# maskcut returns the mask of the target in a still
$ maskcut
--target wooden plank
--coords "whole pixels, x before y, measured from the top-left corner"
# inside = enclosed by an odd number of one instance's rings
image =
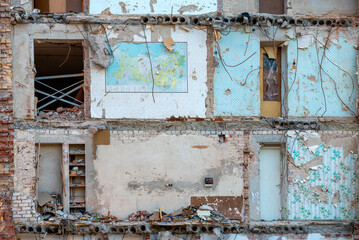
[[[191,199],[191,205],[194,206],[208,205],[223,215],[224,216],[233,219],[241,220],[241,217],[243,205],[243,196],[204,196],[198,197],[192,196]]]
[[[52,13],[66,13],[67,10],[66,5],[66,0],[49,0],[49,11]]]

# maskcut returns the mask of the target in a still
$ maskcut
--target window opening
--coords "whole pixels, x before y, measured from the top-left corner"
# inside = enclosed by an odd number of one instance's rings
[[[284,0],[270,0],[272,1],[264,0],[259,0],[259,12],[261,13],[278,14],[284,14]]]
[[[70,12],[77,13],[83,12],[83,1],[81,0],[34,0],[34,7],[35,9],[39,9],[41,13],[66,13]]]
[[[36,71],[35,84],[35,108],[39,118],[49,119],[78,120],[83,118],[84,98],[84,94],[83,85],[84,81],[83,66],[83,47],[80,41],[74,42],[56,41],[52,42],[37,40],[35,43],[35,67]]]

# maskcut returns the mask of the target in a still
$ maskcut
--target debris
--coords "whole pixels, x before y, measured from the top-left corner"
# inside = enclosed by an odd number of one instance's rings
[[[158,211],[157,211],[153,212],[153,213],[149,218],[150,221],[159,221],[160,219],[160,215]]]
[[[58,216],[63,216],[64,214],[64,212],[60,210],[57,210],[56,213]]]
[[[40,112],[38,115],[38,117],[44,119],[48,119],[49,118],[48,114],[44,112]]]
[[[184,214],[183,213],[183,208],[179,208],[181,209],[176,210],[173,212],[172,213],[173,216],[176,216]]]
[[[203,205],[198,208],[201,210],[213,211],[214,209],[211,207],[207,205]]]
[[[38,115],[38,118],[42,119],[55,120],[62,120],[77,121],[83,119],[84,115],[84,112],[83,105],[82,105],[79,107],[76,106],[72,108],[66,108],[60,107],[55,110],[57,111],[51,111],[43,112],[45,111],[40,111]]]

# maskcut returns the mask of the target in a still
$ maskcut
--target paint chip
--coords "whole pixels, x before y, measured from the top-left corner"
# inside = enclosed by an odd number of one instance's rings
[[[175,44],[172,38],[167,38],[163,40],[164,46],[171,52],[175,51],[174,50],[172,46]]]

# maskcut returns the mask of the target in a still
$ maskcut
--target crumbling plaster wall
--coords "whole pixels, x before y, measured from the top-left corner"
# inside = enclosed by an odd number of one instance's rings
[[[113,14],[176,14],[194,14],[215,13],[217,10],[217,0],[154,0],[143,0],[145,1],[137,0],[125,0],[119,1],[108,0],[104,1],[90,1],[90,14],[100,14],[104,12],[109,12]]]
[[[173,116],[205,117],[206,111],[205,101],[207,96],[207,66],[206,62],[207,56],[207,52],[206,41],[207,37],[206,28],[201,29],[164,26],[147,26],[144,33],[141,26],[127,26],[125,31],[120,27],[107,30],[112,33],[109,37],[109,42],[113,48],[116,43],[128,42],[146,44],[146,38],[148,42],[161,42],[167,38],[172,38],[175,42],[182,42],[187,43],[187,58],[186,62],[188,75],[187,76],[188,85],[187,92],[165,93],[147,93],[126,93],[106,92],[106,73],[106,69],[100,68],[91,63],[91,79],[97,79],[91,83],[91,116],[95,118],[167,118]],[[172,46],[176,50],[176,44]],[[157,66],[153,66],[155,71]]]
[[[358,215],[357,208],[358,199],[357,195],[358,181],[358,146],[357,141],[358,133],[349,131],[341,132],[314,132],[312,131],[300,132],[289,131],[288,134],[287,144],[288,160],[288,208],[284,209],[288,219],[313,219],[317,220],[324,219],[356,219]]]
[[[275,144],[282,145],[283,156],[285,160],[282,165],[282,218],[292,220],[323,220],[327,219],[340,220],[352,220],[357,218],[357,211],[358,172],[357,167],[358,156],[357,131],[287,131],[274,134],[271,132],[253,132],[249,138],[249,149],[254,155],[248,163],[249,175],[249,216],[252,221],[256,221],[260,220],[260,191],[259,180],[260,176],[259,161],[259,155],[261,146],[268,144]]]
[[[17,119],[31,119],[35,118],[34,105],[34,80],[36,68],[34,64],[34,43],[35,39],[62,39],[66,41],[70,39],[81,40],[84,38],[82,34],[83,30],[83,25],[76,25],[53,24],[20,24],[14,26],[14,32],[12,38],[14,46],[22,46],[13,49],[14,60],[13,69],[15,69],[13,76],[13,84],[14,106],[18,106],[14,110],[14,117]]]
[[[243,158],[244,138],[238,134],[227,134],[228,143],[219,143],[218,135],[188,131],[188,132],[173,131],[165,133],[134,131],[111,131],[111,145],[105,146],[97,146],[96,158],[94,164],[97,185],[96,189],[97,205],[93,209],[105,215],[109,211],[114,215],[124,218],[129,214],[141,210],[155,211],[161,208],[165,212],[169,212],[190,204],[191,196],[243,196]],[[204,177],[214,177],[214,188],[205,188],[204,183]],[[239,217],[243,216],[243,209],[237,209],[236,213]]]
[[[36,150],[35,144],[39,144],[41,150],[41,144],[62,144],[66,145],[71,144],[86,144],[86,172],[87,180],[86,185],[88,186],[87,191],[87,202],[91,203],[95,193],[94,190],[94,182],[90,180],[95,178],[94,173],[92,159],[92,154],[93,152],[91,135],[88,130],[75,130],[53,129],[21,130],[15,130],[14,157],[15,162],[14,193],[12,204],[12,208],[15,222],[27,222],[42,221],[37,218],[36,207],[37,195],[37,186],[39,177],[37,168],[38,164],[38,153]],[[66,151],[64,147],[62,151]],[[57,171],[61,171],[60,167]]]
[[[287,56],[282,57],[287,60],[282,67],[282,102],[289,110],[283,109],[283,114],[292,117],[327,116],[344,117],[355,116],[357,111],[356,106],[356,100],[358,96],[358,82],[356,73],[358,68],[356,62],[357,55],[356,44],[358,38],[356,28],[343,28],[337,29],[325,27],[308,28],[298,27],[286,30],[273,27],[266,28],[248,27],[241,27],[237,30],[222,34],[222,38],[217,41],[214,52],[218,65],[215,72],[214,91],[214,116],[260,116],[259,84],[260,52],[260,43],[272,44],[273,39],[276,45],[284,43],[284,47],[287,48]],[[324,45],[328,47],[325,52],[325,56],[322,61]],[[321,79],[323,79],[323,90],[321,86]],[[331,33],[327,42],[329,30]],[[323,91],[326,95],[324,101]]]

